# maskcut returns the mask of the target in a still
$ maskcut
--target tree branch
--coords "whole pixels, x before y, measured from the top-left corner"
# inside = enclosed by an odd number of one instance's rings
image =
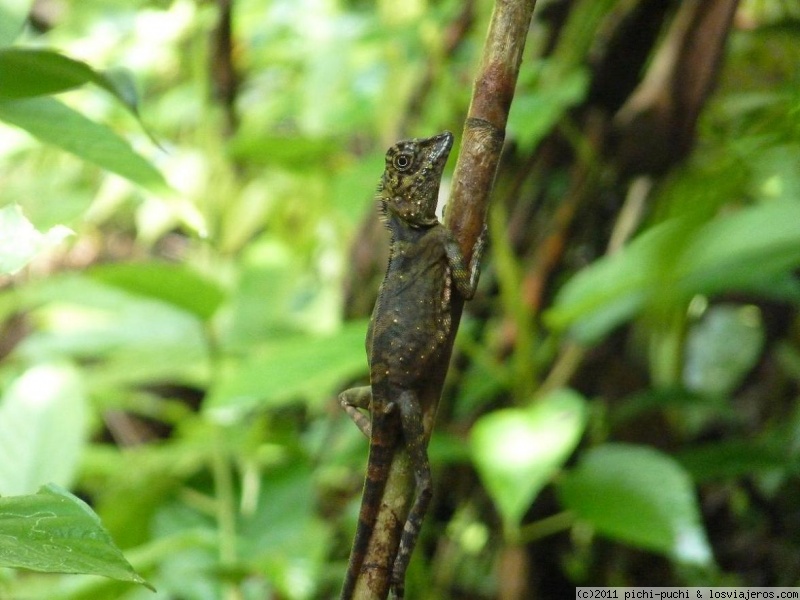
[[[461,148],[456,166],[446,222],[455,234],[467,259],[471,257],[472,249],[483,226],[504,140],[506,122],[513,97],[535,0],[498,0],[495,5],[463,135]],[[373,535],[356,586],[354,598],[358,600],[385,600],[389,591],[389,577],[403,527],[413,496],[414,478],[408,457],[400,442],[396,450]],[[454,338],[463,308],[463,300],[456,296],[452,304],[453,327],[441,361],[432,372],[427,387],[422,393],[424,430],[429,439],[450,359]]]

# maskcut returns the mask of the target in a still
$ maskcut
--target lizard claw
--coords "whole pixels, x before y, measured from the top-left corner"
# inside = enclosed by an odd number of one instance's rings
[[[482,255],[483,251],[488,243],[488,224],[484,223],[472,253]]]

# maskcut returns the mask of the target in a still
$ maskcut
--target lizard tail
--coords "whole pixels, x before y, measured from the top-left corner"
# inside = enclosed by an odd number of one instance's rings
[[[351,600],[355,589],[355,585],[363,566],[367,551],[375,526],[386,482],[394,453],[394,435],[386,435],[386,432],[395,429],[383,427],[379,421],[387,419],[387,415],[373,416],[372,429],[373,434],[370,442],[370,446],[367,470],[362,497],[358,523],[352,547],[345,579],[339,600]],[[383,435],[376,435],[376,432],[383,432]]]

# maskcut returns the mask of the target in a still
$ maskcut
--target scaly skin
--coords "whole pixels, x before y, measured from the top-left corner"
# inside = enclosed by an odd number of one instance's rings
[[[431,495],[431,478],[419,396],[433,367],[440,358],[452,326],[450,311],[451,295],[454,289],[467,300],[473,298],[479,273],[479,264],[485,240],[485,230],[474,247],[471,263],[466,265],[458,244],[449,230],[440,223],[435,215],[440,180],[453,140],[452,134],[446,132],[433,137],[399,142],[387,151],[385,170],[377,192],[383,216],[391,235],[389,262],[365,341],[370,368],[370,385],[344,391],[339,398],[343,407],[370,440],[370,450],[359,520],[340,600],[351,600],[360,571],[367,569],[364,559],[373,532],[398,435],[402,437],[413,467],[416,487],[414,501],[403,530],[391,575],[391,586],[397,599],[403,599],[405,574]],[[357,410],[369,409],[371,420]]]

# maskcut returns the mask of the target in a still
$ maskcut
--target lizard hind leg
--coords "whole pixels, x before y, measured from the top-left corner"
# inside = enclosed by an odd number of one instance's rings
[[[415,478],[415,497],[403,530],[398,551],[394,561],[391,579],[392,586],[396,600],[402,600],[404,596],[404,581],[407,568],[432,496],[432,482],[430,466],[427,453],[420,403],[414,392],[406,390],[400,394],[397,404],[399,409],[405,446],[410,458]]]
[[[348,389],[339,394],[338,398],[341,406],[354,422],[359,429],[367,438],[371,438],[372,426],[369,417],[358,409],[369,410],[372,402],[372,391],[371,386],[362,386]]]

